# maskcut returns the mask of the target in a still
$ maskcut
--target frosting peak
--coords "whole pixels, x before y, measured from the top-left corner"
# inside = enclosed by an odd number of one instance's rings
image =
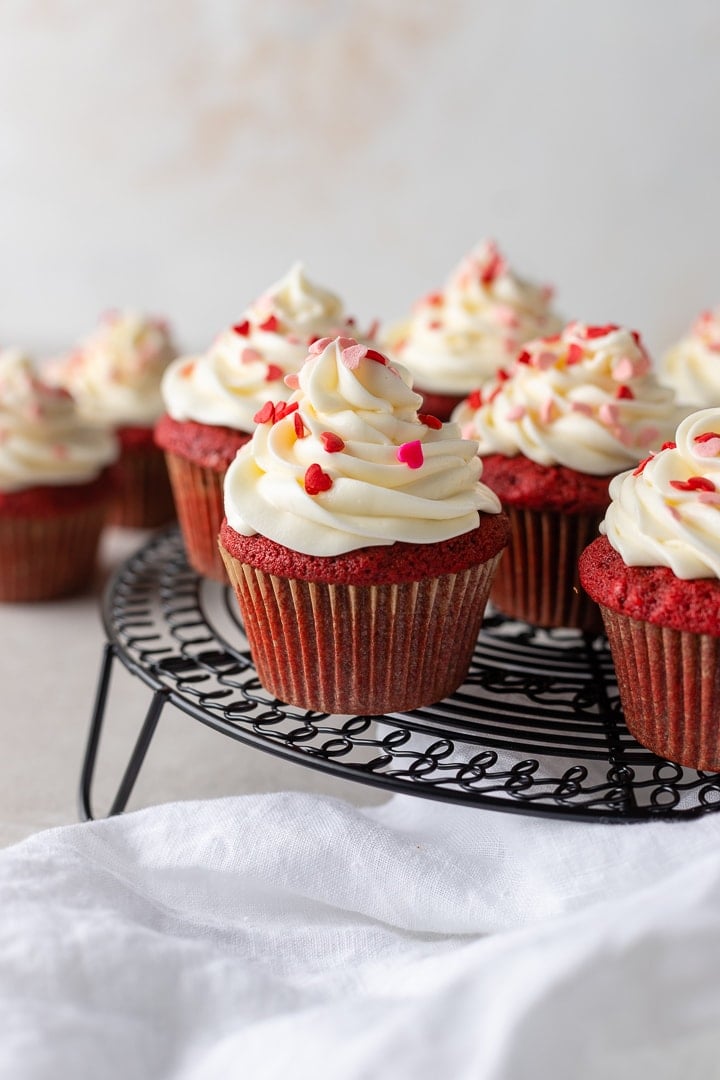
[[[651,362],[638,333],[615,325],[593,326],[572,322],[557,336],[529,342],[509,369],[499,371],[497,380],[475,391],[452,414],[467,436],[478,439],[481,454],[500,453],[510,457],[520,453],[542,465],[560,464],[592,475],[609,475],[637,463],[651,446],[658,445],[673,433],[680,415],[672,390],[661,386],[651,372]]]
[[[160,385],[163,372],[177,354],[166,321],[129,311],[117,312],[107,312],[93,333],[68,354],[46,364],[45,374],[49,381],[68,389],[76,400],[81,414],[89,421],[114,426],[132,425],[151,426],[163,410]]]
[[[392,544],[398,540],[432,544],[477,528],[479,511],[500,512],[499,499],[479,481],[482,468],[475,443],[461,438],[458,427],[417,413],[423,399],[412,391],[408,372],[381,353],[347,337],[316,341],[298,375],[289,381],[297,386],[288,402],[267,402],[256,418],[258,425],[251,441],[241,449],[225,476],[225,507],[228,524],[243,536],[259,533],[283,545],[306,554],[330,556],[368,546]]]
[[[82,423],[71,395],[63,388],[48,385],[37,376],[29,357],[17,349],[0,350],[0,491],[11,492],[37,486],[85,483],[97,477],[104,467],[117,459],[118,449],[115,438],[108,431]]]
[[[703,312],[696,320],[689,332],[667,353],[662,362],[660,372],[660,379],[675,390],[679,401],[690,405],[707,406],[720,404],[720,306],[712,310]]]
[[[720,577],[720,407],[692,413],[679,424],[675,438],[633,470],[617,475],[610,483],[611,503],[601,529],[628,566],[667,566],[680,579]]]
[[[453,272],[442,291],[431,293],[416,304],[411,319],[395,328],[387,341],[424,389],[449,394],[465,394],[492,375],[515,355],[527,340],[552,333],[562,325],[551,309],[552,288],[539,286],[521,278],[512,271],[494,243],[486,242],[467,255]]]

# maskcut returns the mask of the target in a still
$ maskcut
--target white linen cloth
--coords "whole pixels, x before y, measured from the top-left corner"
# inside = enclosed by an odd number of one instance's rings
[[[404,796],[365,810],[330,798],[297,793],[164,805],[110,820],[43,832],[0,854],[0,1076],[9,1080],[224,1080],[264,1078],[462,1080],[606,1080],[720,1075],[720,814],[689,822],[624,825],[576,824],[456,807]]]

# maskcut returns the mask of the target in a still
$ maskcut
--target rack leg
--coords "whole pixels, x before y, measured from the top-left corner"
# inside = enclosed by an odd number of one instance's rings
[[[115,655],[114,647],[108,643],[104,647],[95,700],[81,773],[78,796],[79,818],[84,821],[94,820],[91,794],[100,739],[104,721],[113,662]],[[158,723],[166,698],[165,691],[157,690],[154,694],[118,790],[109,812],[109,817],[118,814],[124,810],[132,791]]]

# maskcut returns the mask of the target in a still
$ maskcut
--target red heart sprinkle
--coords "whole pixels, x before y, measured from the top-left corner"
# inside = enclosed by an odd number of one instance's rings
[[[633,475],[636,476],[642,473],[647,465],[652,459],[654,455],[651,454],[640,462],[633,472]]]
[[[275,420],[276,422],[295,412],[299,407],[298,402],[279,402],[275,408]]]
[[[305,489],[309,495],[315,495],[328,490],[332,487],[332,478],[326,473],[322,469],[319,464],[313,463],[307,468],[304,479]]]
[[[342,451],[345,447],[345,443],[341,437],[334,433],[330,432],[321,432],[320,439],[324,448],[329,453],[334,453]]]
[[[663,451],[669,449],[676,449],[676,442],[671,440],[663,443],[660,449]]]
[[[442,306],[443,302],[443,296],[441,292],[431,292],[424,298],[424,303],[429,306]]]
[[[259,329],[270,332],[277,332],[280,324],[278,318],[272,313],[265,321],[259,324]]]
[[[496,377],[499,382],[502,383],[508,380],[510,377],[509,373],[502,368],[499,368],[496,373]]]
[[[432,429],[437,430],[442,429],[442,421],[433,415],[424,413],[418,413],[418,420],[423,424]]]
[[[576,343],[571,343],[568,348],[567,357],[567,361],[568,365],[573,365],[582,361],[584,353],[583,347]]]
[[[232,326],[232,330],[237,334],[243,336],[248,336],[250,332],[250,325],[249,320],[246,319],[241,322]]]
[[[387,358],[381,353],[377,350],[368,347],[366,354],[367,358],[376,362],[384,366],[387,366]]]
[[[254,416],[254,422],[258,424],[271,423],[275,423],[275,407],[272,401],[267,401],[259,411]]]
[[[300,413],[297,410],[294,414],[294,426],[296,435],[298,439],[304,438],[306,436],[307,432]]]
[[[283,378],[283,369],[277,365],[273,364],[268,364],[267,368],[267,372],[264,380],[269,382],[278,381]]]
[[[619,385],[615,392],[616,399],[624,399],[633,400],[635,396],[630,387],[626,385]]]
[[[530,353],[526,350],[522,350],[518,356],[517,355],[516,362],[519,364],[527,365],[530,364],[531,357]]]
[[[682,490],[691,491],[695,490],[700,491],[714,492],[716,488],[715,484],[708,478],[701,476],[692,476],[686,481],[670,480],[670,486],[678,490]]]
[[[475,409],[479,409],[483,403],[482,391],[479,389],[471,391],[467,400],[470,408]]]
[[[618,324],[607,324],[602,326],[589,326],[585,328],[584,335],[586,339],[593,339],[603,337],[619,329]]]
[[[414,440],[403,444],[396,450],[396,456],[398,461],[407,465],[412,469],[418,469],[424,464],[424,457],[422,447],[420,440]]]

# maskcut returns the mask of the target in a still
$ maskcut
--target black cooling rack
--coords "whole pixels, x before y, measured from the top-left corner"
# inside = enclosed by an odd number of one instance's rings
[[[158,534],[122,566],[108,585],[103,602],[103,620],[107,635],[80,782],[80,814],[92,819],[92,785],[114,661],[118,661],[148,685],[150,696],[147,713],[109,813],[123,812],[166,704],[171,703],[215,731],[297,763],[388,790],[482,808],[564,818],[616,822],[688,818],[720,808],[720,774],[698,772],[658,758],[637,744],[625,727],[605,637],[590,638],[573,631],[541,631],[490,613],[480,634],[466,683],[452,696],[430,707],[384,716],[333,716],[284,705],[267,694],[257,679],[231,589],[199,577],[188,567],[180,535],[175,528]]]

